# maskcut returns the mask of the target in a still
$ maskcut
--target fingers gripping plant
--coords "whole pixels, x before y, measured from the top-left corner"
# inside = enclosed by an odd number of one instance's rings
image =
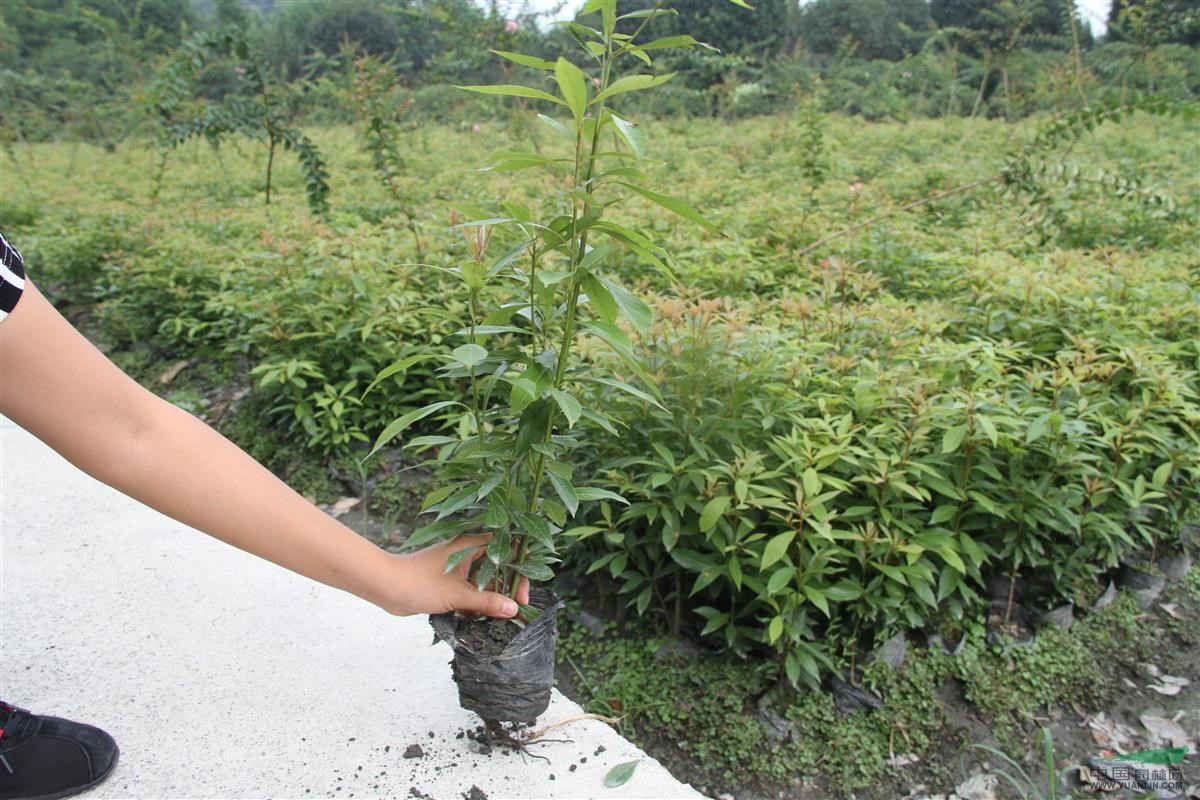
[[[505,202],[501,215],[479,211],[476,220],[460,226],[469,242],[469,259],[446,271],[458,277],[467,301],[465,318],[437,311],[456,325],[459,344],[450,354],[422,354],[394,363],[381,372],[375,385],[426,359],[441,359],[441,374],[465,388],[463,400],[443,400],[412,411],[394,420],[375,441],[373,454],[418,421],[439,413],[460,432],[458,436],[418,436],[405,446],[438,452],[433,462],[445,480],[423,503],[435,520],[414,533],[408,544],[415,548],[481,527],[493,533],[490,543],[454,553],[446,570],[470,560],[474,583],[515,596],[521,576],[540,582],[552,578],[557,536],[584,502],[603,499],[626,502],[612,491],[578,485],[566,455],[581,443],[577,423],[584,419],[615,434],[615,425],[602,410],[586,407],[580,399],[582,385],[598,384],[654,402],[655,388],[617,319],[644,332],[652,321],[649,306],[605,275],[605,268],[629,253],[666,271],[665,253],[641,232],[606,218],[606,213],[623,198],[644,198],[714,231],[692,206],[645,188],[635,164],[646,154],[645,132],[613,110],[611,102],[622,94],[650,89],[669,80],[672,75],[631,74],[615,78],[615,65],[623,60],[650,65],[656,50],[700,45],[686,34],[638,44],[637,38],[652,18],[670,12],[658,7],[618,16],[615,0],[589,0],[580,17],[599,13],[599,30],[573,21],[564,25],[586,54],[587,70],[562,57],[553,62],[524,54],[496,51],[502,58],[542,72],[554,91],[522,85],[466,86],[467,91],[543,101],[554,114],[540,114],[538,119],[562,138],[561,155],[508,151],[497,153],[491,172],[544,169],[562,189],[543,221],[523,206]],[[614,352],[626,374],[636,376],[641,389],[578,357],[578,340],[592,336]],[[492,260],[488,246],[504,238],[505,253]]]

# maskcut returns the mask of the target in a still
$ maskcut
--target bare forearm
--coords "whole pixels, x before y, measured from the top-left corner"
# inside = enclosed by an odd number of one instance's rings
[[[514,616],[517,607],[498,593],[476,591],[466,580],[470,558],[448,573],[443,570],[450,552],[470,547],[480,554],[487,536],[468,536],[404,556],[386,553],[315,508],[227,440],[190,415],[148,392],[110,363],[54,310],[31,282],[19,304],[0,327],[0,410],[51,446],[84,471],[168,515],[242,549],[321,582],[349,591],[396,614],[431,613],[458,609],[498,616]]]
[[[311,578],[375,602],[382,601],[375,593],[387,568],[387,554],[316,508],[219,434],[185,412],[155,397],[143,402],[148,413],[136,436],[128,442],[126,458],[112,459],[111,467],[96,469],[98,478],[165,514],[235,546]]]

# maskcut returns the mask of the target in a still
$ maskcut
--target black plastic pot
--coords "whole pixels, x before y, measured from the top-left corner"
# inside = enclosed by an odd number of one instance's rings
[[[506,722],[533,723],[548,706],[554,681],[556,632],[556,614],[563,604],[556,594],[546,589],[532,589],[529,603],[543,612],[537,619],[523,628],[499,653],[473,652],[484,649],[465,640],[466,625],[513,625],[508,621],[471,622],[453,613],[431,615],[430,621],[435,633],[435,641],[446,641],[453,648],[452,676],[459,689],[460,705],[490,722]]]
[[[1147,565],[1132,562],[1122,564],[1116,580],[1120,586],[1131,591],[1139,608],[1143,610],[1148,610],[1163,591],[1166,584],[1166,578],[1160,573],[1154,573]]]

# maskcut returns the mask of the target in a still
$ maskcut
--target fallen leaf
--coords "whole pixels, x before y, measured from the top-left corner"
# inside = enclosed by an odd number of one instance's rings
[[[615,766],[609,771],[604,780],[604,786],[607,788],[615,788],[623,785],[631,779],[637,766],[640,762],[640,758],[636,760],[622,763]]]
[[[168,384],[186,367],[190,364],[190,359],[184,359],[176,362],[161,374],[158,378],[159,383],[164,385]]]
[[[1190,741],[1189,736],[1177,722],[1167,718],[1151,715],[1143,715],[1138,718],[1141,723],[1152,736],[1152,743],[1156,745],[1163,744],[1174,747],[1189,746],[1189,752],[1195,752],[1194,746]]]
[[[972,776],[957,786],[954,792],[964,800],[996,800],[995,790],[999,782],[998,776],[984,773]]]
[[[919,758],[916,754],[912,753],[900,755],[895,755],[890,758],[889,762],[892,767],[901,767],[910,765],[918,762]]]
[[[1182,688],[1182,687],[1175,685],[1162,685],[1152,684],[1145,687],[1162,695],[1169,696],[1175,696],[1179,694]]]
[[[1123,678],[1122,681],[1126,688],[1134,690],[1138,689],[1138,685],[1128,678]]]
[[[356,506],[361,503],[361,498],[351,497],[342,497],[331,506],[331,514],[336,518],[341,516]]]
[[[1119,753],[1123,754],[1131,750],[1137,735],[1133,729],[1112,719],[1104,712],[1099,712],[1088,719],[1087,726],[1091,729],[1093,738],[1097,744],[1106,747],[1110,747]]]
[[[1177,604],[1160,604],[1160,608],[1170,616],[1175,619],[1181,619],[1184,617],[1179,612]]]
[[[1146,663],[1144,662],[1139,664],[1139,668],[1144,672],[1151,677],[1157,678],[1161,673],[1160,669],[1155,665],[1151,663]]]

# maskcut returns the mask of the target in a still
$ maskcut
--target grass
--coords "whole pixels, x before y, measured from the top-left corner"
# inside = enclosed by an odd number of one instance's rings
[[[766,680],[761,664],[712,653],[682,652],[659,632],[644,625],[619,630],[611,623],[600,637],[567,616],[560,635],[560,686],[591,712],[622,715],[621,731],[669,766],[675,774],[713,794],[727,791],[802,792],[797,796],[900,797],[918,782],[949,787],[962,779],[961,764],[971,756],[970,744],[987,744],[1021,758],[1050,714],[1063,713],[1070,719],[1111,706],[1121,690],[1120,680],[1135,663],[1161,653],[1164,638],[1174,627],[1166,614],[1149,620],[1124,591],[1110,607],[1078,621],[1070,630],[1043,628],[1032,647],[1004,650],[973,634],[959,657],[910,644],[906,661],[898,671],[878,662],[866,666],[861,682],[884,699],[881,709],[840,714],[828,692],[793,692]],[[1170,591],[1169,598],[1185,605],[1191,625],[1200,613],[1200,569],[1193,569],[1185,581]],[[787,720],[793,733],[785,741],[772,736],[758,716],[765,707]],[[912,753],[920,759],[909,771],[890,764],[891,757]],[[1195,651],[1182,641],[1180,659]]]

